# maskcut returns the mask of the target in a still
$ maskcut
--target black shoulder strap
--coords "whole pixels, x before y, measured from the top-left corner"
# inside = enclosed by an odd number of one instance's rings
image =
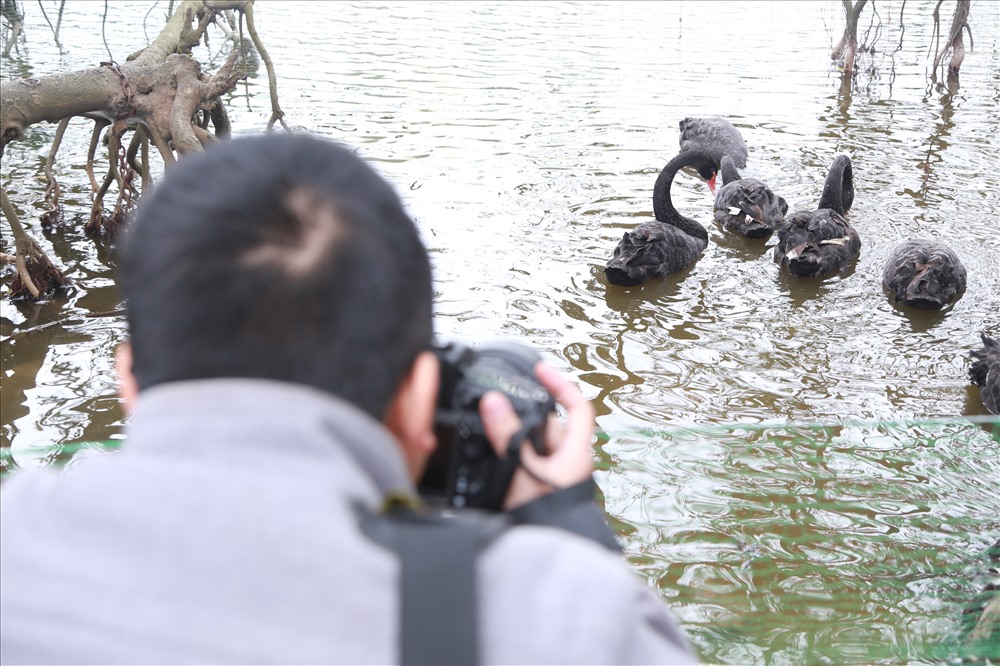
[[[476,580],[476,565],[480,549],[507,525],[504,515],[447,516],[422,514],[398,506],[382,516],[374,516],[362,522],[362,528],[369,537],[399,555],[401,566],[400,660],[402,664],[418,666],[439,665],[445,666],[474,665],[479,663]]]

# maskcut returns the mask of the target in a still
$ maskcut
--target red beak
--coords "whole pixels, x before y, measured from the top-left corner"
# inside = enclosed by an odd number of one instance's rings
[[[715,195],[716,183],[716,179],[717,173],[712,175],[712,177],[707,181],[706,181],[708,185],[713,196]]]

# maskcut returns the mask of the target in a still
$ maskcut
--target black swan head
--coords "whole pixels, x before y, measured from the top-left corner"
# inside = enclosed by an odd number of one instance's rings
[[[724,229],[740,234],[749,238],[768,238],[783,220],[788,209],[787,202],[781,197],[774,194],[767,184],[756,178],[741,178],[731,157],[727,155],[722,158],[720,166],[724,184],[717,193],[714,206],[714,216]]]
[[[693,263],[709,243],[707,230],[695,220],[683,216],[673,207],[670,191],[675,175],[683,167],[693,167],[708,183],[715,179],[718,167],[716,162],[707,154],[687,151],[676,156],[661,170],[654,185],[653,204],[655,221],[644,222],[622,236],[604,270],[609,283],[622,286],[634,286],[660,276],[676,272]]]
[[[853,173],[850,159],[843,154],[835,158],[828,172],[818,210],[812,211],[799,211],[788,217],[777,230],[779,240],[774,252],[774,259],[793,275],[801,277],[821,277],[842,269],[859,257],[861,244],[859,236],[844,216],[853,203],[854,193]]]
[[[731,122],[720,117],[688,117],[679,122],[679,143],[681,152],[694,151],[707,153],[719,164],[723,156],[730,155],[734,161],[736,167],[745,168],[748,152],[747,145],[740,133]]]
[[[970,356],[972,360],[969,371],[970,380],[979,387],[982,402],[989,412],[993,414],[1000,414],[1000,343],[982,332],[980,336],[984,346],[980,349],[971,351]]]
[[[935,240],[917,239],[903,242],[895,247],[888,258],[883,271],[883,289],[897,303],[920,309],[938,310],[954,303],[963,295],[966,287],[967,272],[956,253],[944,243]]]

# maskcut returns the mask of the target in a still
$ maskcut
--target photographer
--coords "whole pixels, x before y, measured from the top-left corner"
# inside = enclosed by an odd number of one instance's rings
[[[0,662],[13,663],[470,663],[678,663],[695,661],[690,648],[657,597],[624,562],[592,499],[592,408],[565,376],[542,362],[534,375],[566,412],[563,422],[548,421],[542,451],[523,445],[500,512],[457,511],[454,519],[403,508],[420,506],[415,487],[438,443],[434,428],[442,365],[432,346],[432,288],[428,255],[393,189],[353,152],[337,144],[300,134],[237,138],[182,161],[143,202],[120,254],[120,279],[127,305],[130,344],[120,345],[117,364],[123,403],[130,414],[124,451],[79,463],[62,473],[36,469],[13,474],[2,490],[0,538]],[[504,394],[489,390],[478,403],[485,434],[503,461],[522,434],[521,420]],[[415,603],[414,590],[425,590],[425,606]],[[471,613],[454,612],[471,602]]]

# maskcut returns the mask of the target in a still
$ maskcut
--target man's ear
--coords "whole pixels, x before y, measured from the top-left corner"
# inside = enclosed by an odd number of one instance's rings
[[[399,386],[385,414],[383,422],[400,444],[411,477],[416,483],[420,479],[427,461],[437,445],[433,430],[433,425],[439,380],[439,360],[433,352],[426,351],[419,354]]]
[[[134,409],[139,393],[138,386],[132,371],[133,361],[131,346],[127,341],[117,345],[115,356],[115,368],[118,384],[118,392],[125,412],[129,413]]]

